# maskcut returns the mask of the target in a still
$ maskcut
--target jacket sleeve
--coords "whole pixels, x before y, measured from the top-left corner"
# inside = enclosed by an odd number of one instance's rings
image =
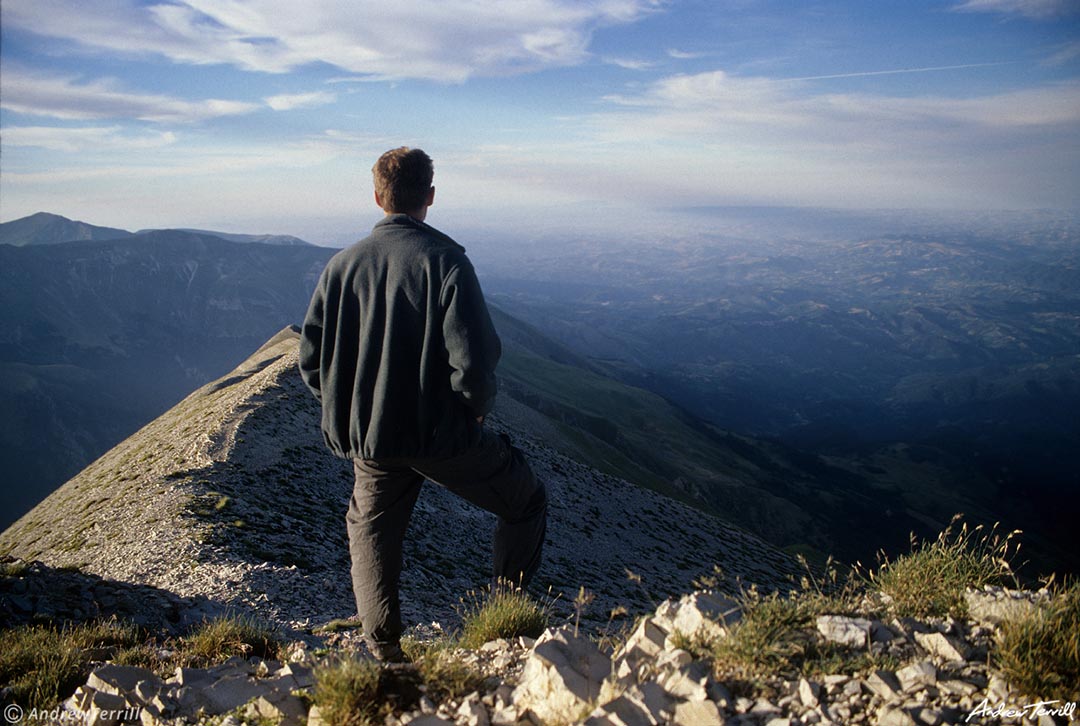
[[[495,372],[501,353],[501,343],[492,322],[480,286],[471,263],[466,259],[453,269],[444,281],[440,298],[444,310],[443,329],[451,372],[451,388],[476,417],[483,416],[490,412],[494,404],[497,388]]]
[[[303,381],[320,402],[322,398],[321,366],[324,333],[326,295],[326,278],[325,272],[320,278],[309,305],[301,331],[298,365]]]

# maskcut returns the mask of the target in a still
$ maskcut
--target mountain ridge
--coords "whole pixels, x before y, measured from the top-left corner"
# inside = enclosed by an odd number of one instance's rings
[[[0,429],[0,451],[11,464],[1,476],[4,504],[0,527],[10,523],[8,512],[21,513],[100,454],[197,387],[229,371],[283,325],[301,319],[317,277],[333,250],[311,246],[277,246],[233,243],[211,236],[169,231],[121,239],[18,247],[0,245],[0,405],[8,413]]]
[[[98,226],[46,212],[39,212],[32,215],[0,224],[0,244],[9,244],[13,246],[22,246],[64,243],[69,241],[118,239],[133,236],[131,232],[122,229]]]
[[[349,463],[331,456],[321,441],[318,404],[303,385],[296,367],[298,332],[285,328],[228,375],[202,387],[88,466],[0,535],[0,555],[40,561],[55,567],[74,566],[104,578],[160,588],[184,597],[204,597],[223,608],[250,612],[286,626],[301,627],[353,614],[344,519],[351,483]],[[550,488],[551,526],[541,580],[571,599],[582,585],[597,592],[592,616],[602,622],[616,605],[648,609],[655,600],[680,593],[718,564],[728,575],[769,588],[783,587],[793,560],[759,538],[707,514],[592,469],[557,453],[522,429],[535,414],[502,398],[489,425],[512,436]],[[427,484],[410,528],[402,588],[406,618],[415,623],[454,618],[453,606],[466,591],[482,586],[488,579],[492,517]],[[648,593],[627,577],[628,569],[640,577]]]
[[[94,225],[48,212],[39,212],[32,215],[0,224],[0,244],[8,244],[16,247],[60,244],[84,241],[107,241],[134,238],[153,239],[154,233],[171,232],[190,233],[195,235],[215,237],[229,242],[245,244],[254,243],[278,246],[316,246],[293,235],[261,234],[239,234],[187,228],[145,229],[134,232],[122,229]]]

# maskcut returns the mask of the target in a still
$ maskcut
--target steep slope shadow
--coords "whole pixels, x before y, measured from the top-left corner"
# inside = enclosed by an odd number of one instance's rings
[[[0,630],[22,625],[48,623],[61,627],[90,620],[118,620],[135,624],[149,631],[175,635],[184,633],[193,625],[222,612],[221,608],[202,597],[181,598],[170,592],[147,585],[115,581],[69,568],[54,568],[41,562],[0,562]]]

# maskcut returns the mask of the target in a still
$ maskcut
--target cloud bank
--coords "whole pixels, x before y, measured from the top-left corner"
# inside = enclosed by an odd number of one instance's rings
[[[598,26],[632,22],[659,6],[659,0],[520,0],[493,5],[479,0],[401,0],[391,3],[362,0],[186,0],[145,4],[131,0],[4,0],[4,23],[36,34],[73,43],[84,48],[122,54],[153,54],[187,64],[226,64],[250,71],[283,73],[308,64],[324,63],[364,76],[386,79],[414,78],[458,83],[474,76],[498,76],[576,64],[585,59],[591,35]]]
[[[16,68],[6,68],[0,76],[0,104],[3,108],[20,113],[69,120],[130,119],[154,122],[189,123],[220,117],[247,114],[259,109],[259,105],[232,100],[212,99],[193,101],[160,94],[135,93],[121,89],[116,82],[107,79],[79,82],[77,78],[49,76]]]

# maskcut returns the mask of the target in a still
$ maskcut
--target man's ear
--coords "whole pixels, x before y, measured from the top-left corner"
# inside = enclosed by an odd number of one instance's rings
[[[431,206],[433,204],[435,196],[435,188],[433,185],[429,190],[426,203],[427,206]]]
[[[377,206],[381,209],[383,208],[383,207],[380,195],[379,195],[378,191],[374,191],[374,199]]]

